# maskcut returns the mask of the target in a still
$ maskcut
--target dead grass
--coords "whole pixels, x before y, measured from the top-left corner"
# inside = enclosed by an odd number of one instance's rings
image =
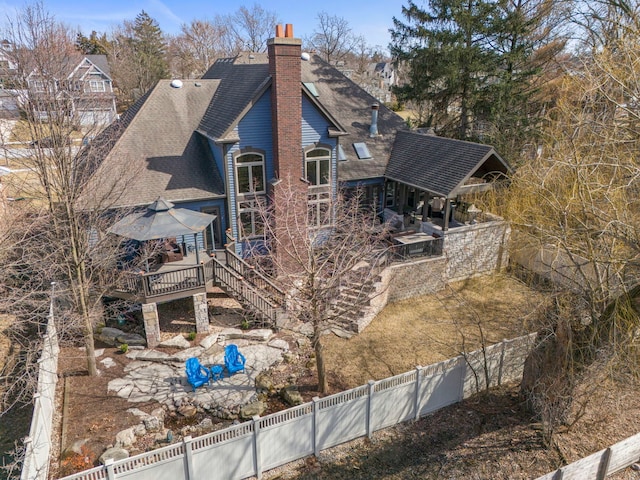
[[[527,287],[512,276],[498,274],[466,280],[452,285],[437,294],[413,298],[388,305],[362,333],[347,340],[331,336],[325,339],[326,360],[337,389],[347,389],[408,371],[419,365],[426,366],[458,355],[463,350],[470,351],[481,347],[481,330],[489,344],[528,333],[534,329],[535,322],[544,302],[543,296]]]

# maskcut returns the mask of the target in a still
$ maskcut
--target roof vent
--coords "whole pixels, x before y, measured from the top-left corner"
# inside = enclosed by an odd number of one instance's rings
[[[379,136],[378,127],[378,116],[379,104],[375,103],[371,105],[371,123],[369,131],[370,135],[369,136],[373,138]]]
[[[301,55],[301,59],[305,61],[309,61],[310,59],[310,54],[306,52],[303,52]]]
[[[178,79],[175,79],[171,81],[170,85],[174,88],[182,88],[183,84],[183,82],[182,81]]]

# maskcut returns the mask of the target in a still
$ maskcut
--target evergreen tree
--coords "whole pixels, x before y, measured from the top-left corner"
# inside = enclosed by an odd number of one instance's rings
[[[169,72],[168,63],[166,57],[166,43],[162,32],[156,20],[152,19],[144,10],[137,15],[132,28],[133,34],[132,43],[136,61],[138,65],[138,87],[143,94],[152,87],[158,80],[169,77]]]
[[[75,44],[78,51],[86,55],[102,54],[106,55],[107,51],[105,47],[107,43],[106,35],[104,33],[99,39],[96,31],[92,31],[89,37],[87,37],[80,32],[77,35]]]
[[[392,52],[397,60],[409,64],[408,83],[396,90],[400,101],[412,101],[424,114],[419,121],[435,128],[438,133],[460,139],[483,140],[494,144],[508,157],[520,152],[529,137],[533,136],[531,129],[537,113],[531,111],[536,90],[535,79],[545,61],[554,56],[564,45],[552,36],[553,0],[429,0],[426,8],[421,8],[412,0],[408,4],[402,11],[405,22],[394,17]],[[554,44],[544,55],[537,55],[541,46]]]

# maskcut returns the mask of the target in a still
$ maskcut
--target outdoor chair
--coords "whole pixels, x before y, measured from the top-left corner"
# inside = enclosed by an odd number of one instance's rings
[[[225,347],[225,366],[230,376],[237,372],[244,372],[245,358],[238,350],[238,346],[234,344],[230,344]]]
[[[209,383],[209,370],[202,366],[199,361],[196,357],[191,357],[186,362],[185,367],[187,378],[192,387],[194,392],[196,391],[196,388]]]

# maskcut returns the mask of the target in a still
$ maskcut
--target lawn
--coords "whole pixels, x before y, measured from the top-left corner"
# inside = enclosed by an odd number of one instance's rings
[[[437,294],[413,298],[388,305],[362,333],[347,340],[333,336],[326,337],[325,348],[332,389],[346,389],[366,384],[368,380],[377,380],[408,371],[419,365],[424,366],[456,356],[463,350],[471,351],[482,346],[482,336],[488,345],[534,331],[544,302],[543,296],[529,288],[512,276],[503,273],[470,279],[453,284]]]

